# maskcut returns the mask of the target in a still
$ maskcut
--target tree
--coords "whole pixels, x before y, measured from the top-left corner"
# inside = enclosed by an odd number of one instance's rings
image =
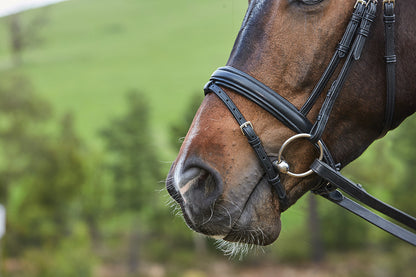
[[[21,255],[25,248],[32,246],[41,247],[47,244],[55,245],[66,235],[70,234],[72,230],[71,225],[76,213],[71,207],[81,187],[85,185],[86,175],[84,162],[85,154],[82,144],[74,132],[72,116],[66,116],[63,121],[61,129],[57,136],[45,131],[51,117],[51,108],[48,103],[35,94],[29,80],[21,75],[4,74],[0,83],[0,144],[2,145],[0,155],[0,179],[1,201],[6,204],[8,215],[8,233],[5,240],[9,255]]]
[[[9,25],[10,43],[11,51],[13,55],[15,65],[19,65],[22,59],[21,56],[24,50],[29,47],[39,44],[41,40],[40,36],[40,32],[41,28],[45,25],[47,21],[46,17],[44,13],[38,13],[37,16],[31,19],[25,24],[22,20],[22,14],[18,13],[9,16]]]
[[[36,144],[43,139],[34,130],[35,126],[42,123],[49,117],[51,112],[48,104],[43,100],[35,96],[30,82],[24,77],[20,75],[11,75],[3,74],[0,83],[0,116],[1,120],[0,129],[0,141],[2,146],[0,149],[0,201],[7,205],[10,186],[17,180],[22,178],[24,174],[30,171],[31,162],[28,156],[21,155],[24,151],[29,153],[34,150],[31,146]]]
[[[110,173],[113,184],[112,188],[115,201],[113,214],[131,214],[128,238],[129,242],[127,259],[129,272],[133,273],[137,271],[139,265],[140,251],[145,243],[145,238],[150,232],[149,227],[161,223],[157,220],[160,213],[157,196],[155,192],[161,176],[159,160],[149,124],[149,110],[147,102],[143,95],[135,91],[129,91],[126,96],[128,106],[125,114],[121,117],[112,119],[107,126],[100,133],[105,142],[107,155],[106,167]]]
[[[161,177],[160,167],[156,148],[153,142],[152,133],[149,126],[149,111],[147,103],[143,95],[131,90],[127,95],[126,99],[128,105],[126,114],[121,117],[110,120],[109,124],[100,133],[105,142],[108,156],[109,157],[106,164],[114,183],[114,194],[117,201],[115,207],[117,211],[138,211],[154,204],[153,193]]]

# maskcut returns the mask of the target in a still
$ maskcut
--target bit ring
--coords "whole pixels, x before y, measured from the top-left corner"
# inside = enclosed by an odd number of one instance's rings
[[[281,173],[289,175],[289,176],[301,178],[304,177],[311,175],[313,172],[311,169],[303,173],[294,173],[289,170],[289,164],[285,161],[282,158],[282,154],[284,149],[291,143],[295,140],[301,138],[310,138],[311,136],[312,135],[306,133],[302,133],[293,136],[286,140],[282,145],[279,151],[278,156],[278,160],[273,163],[279,171]],[[319,140],[317,143],[318,146],[320,151],[319,160],[322,160],[323,158],[324,151],[322,142]]]

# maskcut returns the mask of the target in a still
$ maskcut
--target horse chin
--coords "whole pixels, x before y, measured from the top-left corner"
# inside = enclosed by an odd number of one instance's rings
[[[262,246],[272,244],[278,237],[281,230],[281,225],[280,214],[278,206],[278,202],[272,194],[270,186],[266,180],[262,178],[248,198],[239,218],[235,222],[230,231],[223,239],[224,240],[230,242],[235,242],[241,244],[261,245]]]

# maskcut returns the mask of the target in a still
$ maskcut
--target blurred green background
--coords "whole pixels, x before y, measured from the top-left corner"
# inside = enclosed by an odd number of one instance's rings
[[[0,276],[229,276],[415,276],[416,249],[408,245],[321,199],[307,195],[282,215],[283,228],[280,238],[271,246],[253,252],[241,259],[224,257],[212,241],[191,232],[171,205],[164,187],[164,180],[197,107],[202,100],[202,87],[215,69],[225,64],[244,15],[247,1],[233,0],[189,1],[146,0],[72,0],[67,2],[0,18],[0,201],[7,209],[7,233],[0,241]],[[382,140],[375,142],[365,154],[343,171],[350,177],[363,183],[368,192],[415,216],[416,120],[413,116]]]

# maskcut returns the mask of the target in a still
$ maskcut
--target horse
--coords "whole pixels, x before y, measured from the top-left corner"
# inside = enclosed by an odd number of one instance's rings
[[[362,154],[371,143],[396,127],[416,110],[416,84],[414,80],[416,69],[416,6],[412,0],[385,0],[372,17],[367,17],[367,21],[373,25],[369,34],[366,30],[357,31],[367,42],[359,56],[351,59],[359,60],[346,69],[348,76],[343,80],[342,89],[337,98],[331,101],[330,114],[322,113],[321,107],[326,105],[328,96],[316,94],[312,104],[305,106],[336,51],[349,53],[342,43],[344,33],[355,21],[350,17],[360,8],[365,11],[371,4],[375,8],[381,5],[373,0],[249,0],[247,11],[225,68],[218,70],[212,78],[217,84],[210,83],[205,91],[206,95],[194,118],[176,159],[171,166],[166,183],[167,190],[175,201],[179,203],[187,225],[195,231],[224,241],[259,245],[269,245],[277,239],[281,230],[280,215],[307,192],[322,187],[322,177],[315,173],[296,176],[296,172],[309,172],[312,164],[322,152],[331,153],[332,166],[338,171]],[[276,106],[287,106],[295,115],[292,121],[298,119],[306,124],[300,131],[283,120],[285,115],[275,116],[272,110],[258,104],[263,100],[237,91],[247,80],[263,90],[272,91],[281,100]],[[394,8],[396,18],[394,28],[394,55],[387,56],[387,63],[395,63],[394,101],[390,100],[385,86],[392,86],[385,69],[385,31],[381,18],[386,4]],[[311,134],[287,141],[298,133],[312,131],[306,121],[315,122],[327,116],[322,132],[311,140]],[[277,164],[279,181],[275,187],[268,173],[270,162],[276,167],[276,160],[284,160],[287,164]],[[336,68],[321,87],[331,91],[335,78],[332,74],[340,74],[344,69]],[[254,130],[258,139],[254,142],[247,139]],[[226,76],[232,74],[234,82],[227,86]],[[391,115],[386,128],[386,110]],[[324,150],[317,144],[324,141]],[[262,149],[253,151],[254,144]],[[299,110],[304,115],[299,118]],[[360,14],[361,25],[364,19]]]

